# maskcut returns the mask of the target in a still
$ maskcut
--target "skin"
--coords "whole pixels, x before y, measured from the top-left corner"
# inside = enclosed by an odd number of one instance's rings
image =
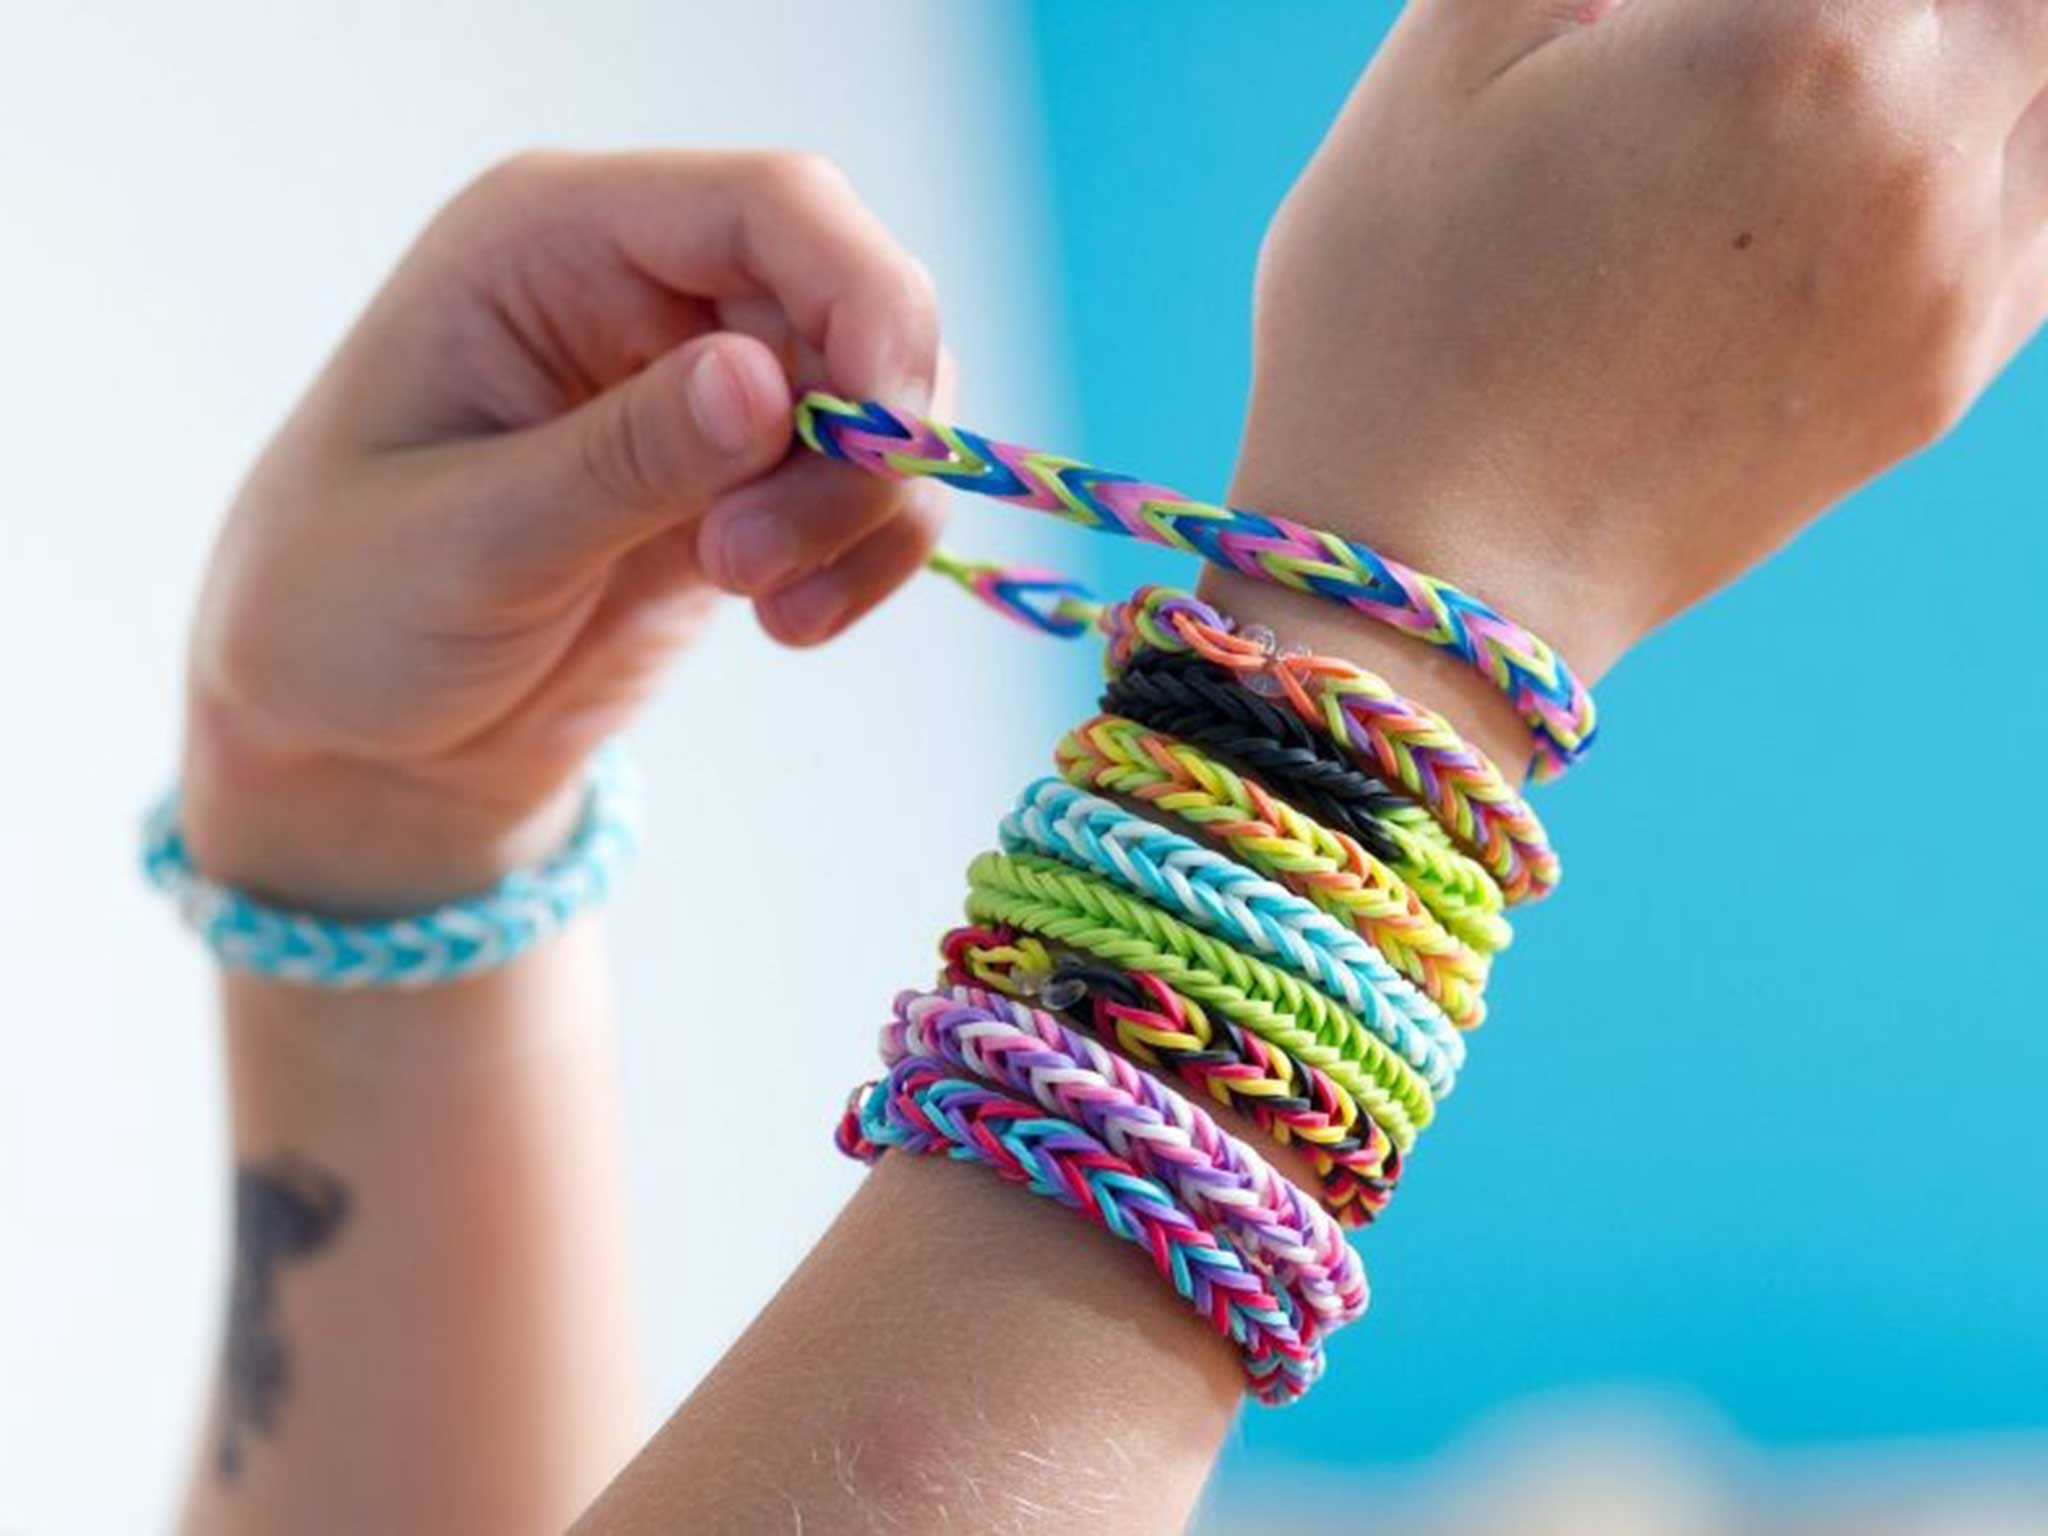
[[[352,916],[407,912],[479,888],[556,847],[575,812],[581,761],[632,716],[727,586],[747,592],[769,632],[797,644],[836,635],[920,564],[938,522],[935,496],[789,462],[792,389],[811,382],[922,407],[944,368],[929,282],[828,167],[802,156],[660,154],[520,160],[489,174],[451,203],[407,256],[253,471],[222,532],[194,628],[183,818],[198,867],[288,907]],[[509,968],[429,993],[319,993],[232,975],[223,985],[234,1157],[244,1182],[287,1159],[345,1190],[348,1213],[319,1249],[253,1268],[275,1295],[266,1319],[251,1320],[238,1290],[226,1355],[237,1363],[280,1341],[289,1377],[267,1428],[238,1421],[249,1368],[232,1364],[191,1485],[191,1531],[560,1531],[628,1456],[639,1438],[611,1023],[599,924],[589,920]],[[241,1445],[234,1476],[220,1475],[219,1446]]]
[[[2030,0],[1628,0],[1435,0],[1411,5],[1272,227],[1258,284],[1254,393],[1232,499],[1354,535],[1471,588],[1546,635],[1591,680],[1649,631],[1772,552],[1844,493],[1941,434],[2036,326],[2048,301],[2048,10]],[[856,612],[916,566],[933,517],[922,497],[783,454],[791,373],[912,404],[940,369],[925,287],[839,185],[811,162],[667,156],[522,163],[485,179],[431,229],[268,454],[230,519],[196,634],[186,783],[195,856],[217,876],[324,910],[402,910],[473,887],[559,838],[575,764],[643,698],[718,584],[752,597],[772,633],[807,641],[834,630],[799,596],[822,578],[741,571],[728,539],[743,512],[764,509]],[[613,1291],[616,1179],[589,927],[474,988],[333,1001],[240,981],[227,991],[238,1156],[307,1155],[349,1181],[352,1226],[280,1281],[282,1313],[306,1363],[282,1428],[256,1443],[243,1491],[198,1485],[195,1529],[555,1529],[624,1454],[622,1297]],[[1236,1362],[1129,1251],[977,1170],[888,1158],[746,1337],[589,1510],[587,1531],[1181,1529],[1237,1408]],[[1484,683],[1413,643],[1300,598],[1211,573],[1205,589],[1235,615],[1380,671],[1510,768],[1527,756],[1519,723]],[[687,384],[707,354],[732,368],[748,429],[721,455],[688,411]],[[448,1212],[477,1212],[485,1241],[447,1241]],[[453,1332],[430,1381],[407,1351]],[[394,1372],[428,1403],[398,1405]]]

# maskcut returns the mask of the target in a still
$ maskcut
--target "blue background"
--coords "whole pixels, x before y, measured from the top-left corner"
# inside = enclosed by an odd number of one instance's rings
[[[1389,1221],[1364,1237],[1377,1307],[1336,1346],[1329,1382],[1300,1409],[1251,1415],[1236,1455],[1357,1465],[1427,1454],[1507,1397],[1590,1382],[1671,1385],[1705,1397],[1747,1435],[1774,1444],[2035,1425],[2048,1419],[2048,1261],[2041,1096],[2048,1087],[2048,871],[2036,781],[2048,737],[2039,637],[2048,548],[2036,491],[2048,362],[2036,348],[1949,443],[1858,499],[1768,568],[1642,647],[1603,686],[1603,750],[1542,802],[1570,871],[1561,896],[1525,917],[1456,1103],[1423,1147]],[[1391,6],[1059,0],[1025,7],[1056,209],[1066,324],[1083,429],[1072,451],[1197,492],[1220,493],[1228,477],[1248,374],[1248,297],[1260,229],[1391,20]],[[1077,539],[1069,558],[1107,591],[1181,570],[1160,552]],[[1077,674],[1071,711],[1089,708]]]

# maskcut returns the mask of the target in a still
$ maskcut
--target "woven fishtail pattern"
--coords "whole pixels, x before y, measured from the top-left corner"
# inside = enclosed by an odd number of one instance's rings
[[[145,823],[142,859],[145,876],[169,896],[182,916],[227,967],[310,986],[348,990],[437,986],[502,967],[604,900],[636,856],[642,830],[637,780],[624,751],[609,744],[592,757],[583,813],[567,844],[538,868],[511,873],[490,890],[408,918],[357,923],[270,908],[202,876],[193,863],[180,828],[175,796],[153,808]]]
[[[1099,716],[1067,734],[1055,753],[1062,776],[1080,788],[1123,794],[1223,842],[1249,866],[1273,875],[1345,922],[1392,959],[1404,951],[1448,952],[1452,940],[1487,956],[1507,945],[1512,932],[1497,914],[1446,899],[1442,887],[1409,883],[1350,835],[1330,829],[1186,744],[1117,716]]]
[[[1452,910],[1499,913],[1505,900],[1494,875],[1455,844],[1430,811],[1367,774],[1323,734],[1282,707],[1238,685],[1229,673],[1185,652],[1146,651],[1112,679],[1101,698],[1101,707],[1196,749],[1254,779],[1268,791],[1354,839],[1369,852],[1389,863],[1418,893],[1427,891]]]
[[[1425,1069],[1449,1082],[1464,1062],[1465,1044],[1454,1024],[1473,1025],[1483,1017],[1479,996],[1466,976],[1447,966],[1427,974],[1441,989],[1425,993],[1396,971],[1385,955],[1312,903],[1223,854],[1054,777],[1029,785],[999,828],[1006,851],[1039,853],[1098,872],[1204,929],[1234,940],[1329,991],[1411,1057],[1435,1055],[1442,1060]]]
[[[1152,587],[1109,609],[1049,573],[974,564],[940,553],[930,565],[1015,621],[1058,635],[1100,629],[1108,639],[1106,715],[1069,734],[1056,759],[1064,778],[1030,785],[1001,827],[1004,852],[980,856],[969,870],[968,927],[947,937],[945,992],[903,994],[882,1041],[891,1076],[861,1098],[842,1128],[842,1145],[871,1158],[887,1146],[982,1161],[1147,1246],[1161,1274],[1243,1347],[1254,1384],[1269,1401],[1292,1397],[1321,1369],[1320,1334],[1363,1309],[1365,1280],[1337,1227],[1361,1224],[1386,1204],[1408,1149],[1456,1080],[1493,956],[1511,941],[1504,906],[1548,894],[1560,871],[1541,824],[1506,779],[1442,720],[1348,662],[1282,649],[1269,630],[1239,626],[1190,595]],[[1592,743],[1592,701],[1547,646],[1472,597],[1353,543],[1273,517],[1197,502],[1165,488],[887,410],[813,395],[800,404],[799,429],[811,448],[887,476],[919,476],[1193,554],[1260,579],[1335,600],[1458,655],[1513,702],[1536,738],[1535,776],[1559,773]],[[1303,1150],[1321,1185],[1320,1206],[1210,1119],[1200,1100],[1236,1107],[1278,1142]],[[1235,1261],[1235,1275],[1273,1291],[1222,1303],[1167,1245],[1180,1238]],[[1172,1218],[1173,1240],[1143,1225]],[[1072,1167],[1045,1166],[1056,1146]]]
[[[1140,1172],[1161,1182],[1188,1210],[1229,1236],[1262,1275],[1288,1292],[1301,1312],[1304,1342],[1362,1316],[1370,1298],[1363,1266],[1327,1213],[1180,1093],[1043,1011],[998,994],[965,987],[946,993],[901,993],[880,1040],[884,1065],[919,1057],[939,1059],[993,1086],[1007,1088],[1082,1126]]]
[[[1438,715],[1402,697],[1378,676],[1337,658],[1275,652],[1258,637],[1233,634],[1227,620],[1195,598],[1154,587],[1112,613],[1111,653],[1126,660],[1152,647],[1189,651],[1234,676],[1248,688],[1262,681],[1304,722],[1318,728],[1353,760],[1401,784],[1436,816],[1438,823],[1493,872],[1510,903],[1541,898],[1555,888],[1562,870],[1540,819],[1486,757],[1471,747]],[[1169,624],[1145,624],[1147,608],[1169,603],[1176,609]],[[1214,622],[1193,618],[1205,612]]]
[[[1226,1015],[1297,1060],[1321,1068],[1352,1093],[1405,1151],[1416,1133],[1433,1119],[1438,1095],[1420,1069],[1340,1003],[1301,979],[1205,934],[1101,878],[1041,857],[984,853],[969,866],[967,910],[970,920],[1005,924],[1122,967],[1157,974],[1176,990]]]
[[[796,425],[812,449],[889,477],[930,477],[958,489],[1053,514],[1080,526],[1191,553],[1247,576],[1324,597],[1455,655],[1507,697],[1533,733],[1536,747],[1532,770],[1539,780],[1560,774],[1592,746],[1597,724],[1592,697],[1546,643],[1478,598],[1353,541],[1272,515],[1206,503],[1172,489],[891,410],[875,402],[857,404],[814,392],[800,400]]]
[[[1238,1345],[1252,1390],[1262,1403],[1279,1404],[1297,1399],[1321,1374],[1326,1360],[1319,1345],[1303,1339],[1299,1312],[1284,1294],[1277,1294],[1201,1221],[1083,1128],[1031,1104],[969,1079],[930,1058],[907,1058],[856,1096],[841,1124],[838,1143],[847,1154],[871,1162],[888,1149],[983,1163],[1002,1177],[1058,1202],[1146,1252],[1159,1274],[1215,1329]]]
[[[1298,1063],[1223,1016],[1212,1018],[1194,1000],[1182,997],[1154,975],[1053,957],[1039,941],[1011,930],[965,927],[950,931],[941,945],[948,962],[944,980],[956,986],[981,985],[1013,997],[1036,997],[1048,1008],[1056,991],[1078,986],[1079,994],[1063,1013],[1145,1065],[1167,1070],[1220,1105],[1238,1110],[1282,1146],[1300,1145],[1317,1173],[1323,1205],[1342,1226],[1361,1227],[1383,1212],[1399,1179],[1402,1153],[1350,1094],[1319,1069]]]

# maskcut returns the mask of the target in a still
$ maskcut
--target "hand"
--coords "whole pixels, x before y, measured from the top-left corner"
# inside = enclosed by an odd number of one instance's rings
[[[472,890],[549,850],[574,818],[577,768],[594,745],[623,726],[724,589],[751,596],[764,627],[791,644],[832,637],[918,568],[937,534],[939,488],[890,485],[805,456],[788,461],[794,388],[816,384],[926,407],[942,370],[931,284],[823,161],[780,154],[661,153],[611,157],[525,156],[485,175],[441,213],[389,281],[254,470],[231,512],[206,583],[193,642],[183,816],[197,864],[213,877],[325,912],[399,911]]]
[[[1547,637],[1590,679],[1651,628],[1727,583],[1852,489],[1945,432],[2041,321],[2048,294],[2048,9],[2033,0],[1629,0],[1426,0],[1411,6],[1271,228],[1259,277],[1254,397],[1235,499],[1362,535],[1389,553],[1472,587]]]

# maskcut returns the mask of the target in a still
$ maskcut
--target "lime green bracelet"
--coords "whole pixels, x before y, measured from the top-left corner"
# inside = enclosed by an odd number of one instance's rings
[[[1046,857],[989,853],[976,857],[969,869],[968,913],[974,921],[998,922],[1092,954],[1113,964],[1156,974],[1180,992],[1218,1010],[1244,1028],[1326,1074],[1350,1092],[1404,1153],[1435,1114],[1434,1098],[1421,1076],[1353,1013],[1310,984],[1199,931],[1102,879]]]

